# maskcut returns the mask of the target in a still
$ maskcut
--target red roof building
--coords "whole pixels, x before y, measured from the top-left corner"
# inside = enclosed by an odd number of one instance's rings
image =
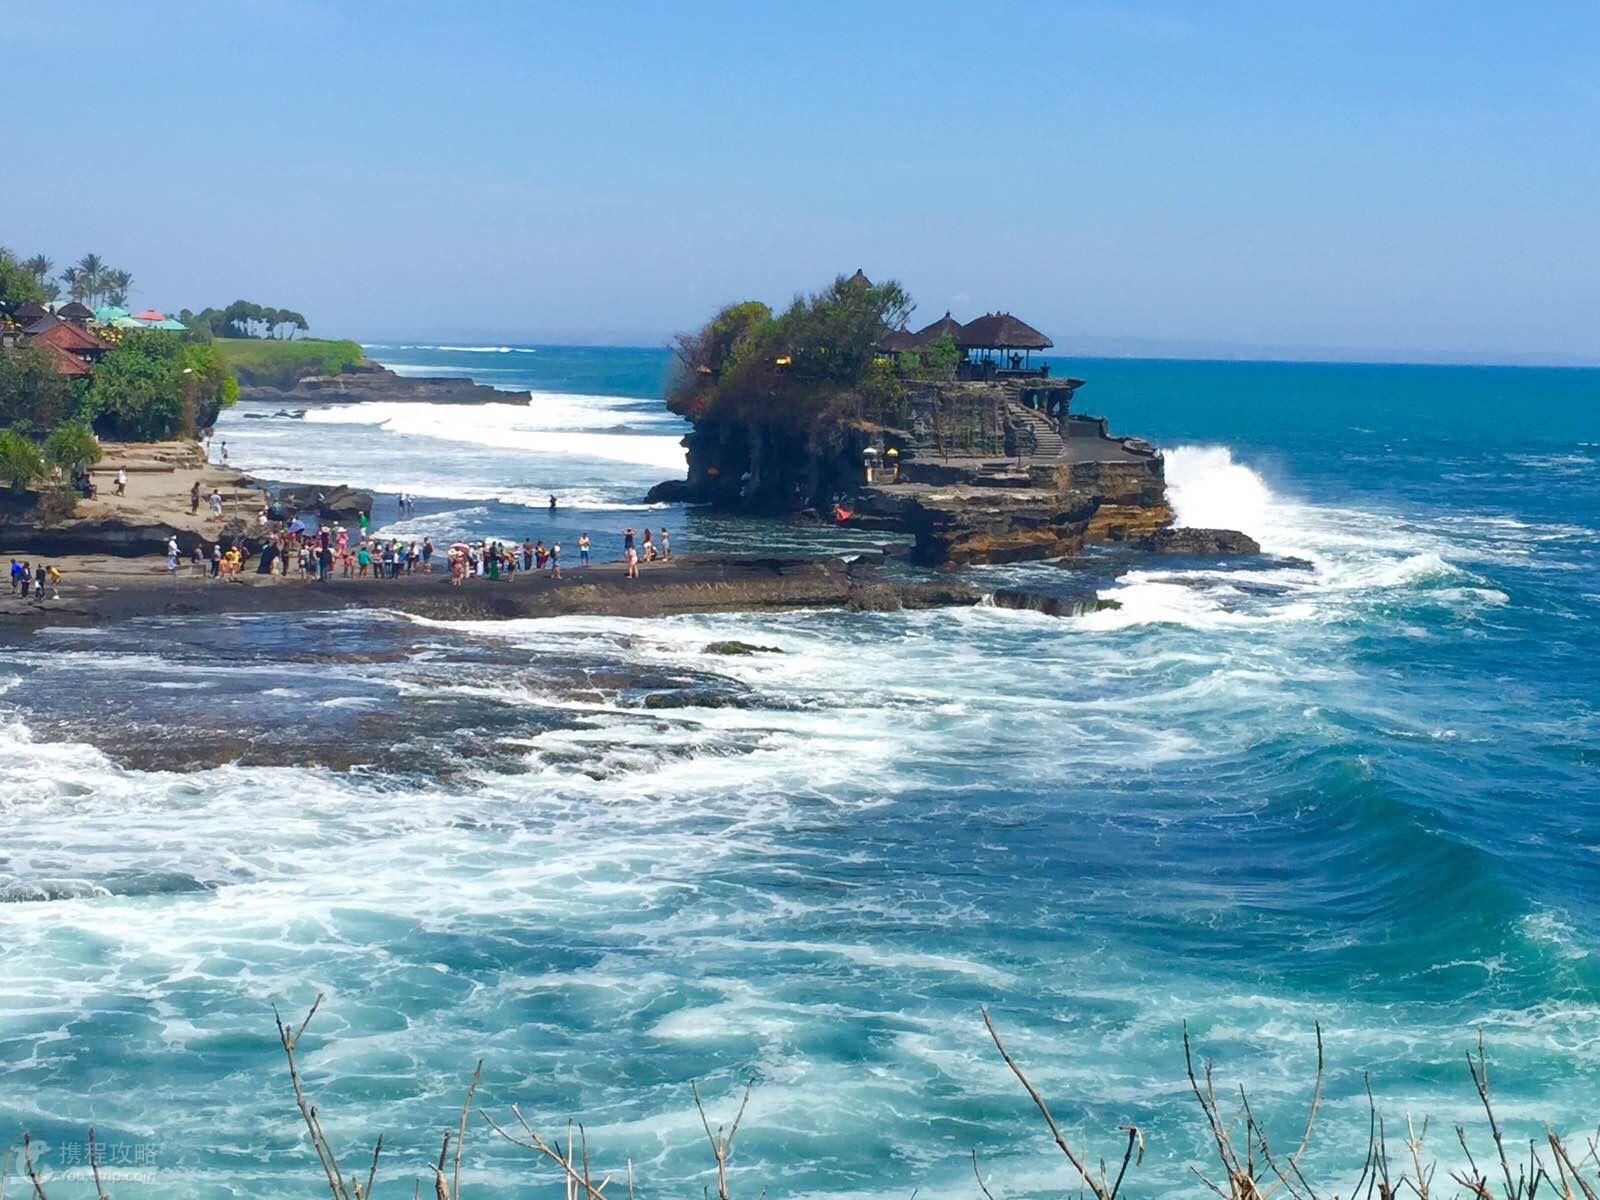
[[[87,363],[97,361],[108,349],[107,345],[69,321],[59,321],[33,336],[31,340],[33,344],[51,346]]]
[[[45,342],[41,347],[47,354],[57,374],[71,378],[87,377],[93,373],[88,363],[55,345]],[[36,339],[35,344],[39,344]]]

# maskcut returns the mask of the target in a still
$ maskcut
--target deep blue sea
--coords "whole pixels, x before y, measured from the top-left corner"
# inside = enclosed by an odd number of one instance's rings
[[[1367,1147],[1366,1072],[1391,1130],[1430,1115],[1429,1149],[1453,1163],[1457,1121],[1489,1157],[1463,1055],[1482,1032],[1509,1140],[1600,1119],[1600,371],[1062,359],[1057,368],[1088,379],[1075,404],[1162,445],[1181,522],[1245,529],[1269,552],[1261,561],[1151,561],[1096,586],[1122,606],[1070,621],[992,608],[891,614],[812,613],[448,624],[377,615],[148,622],[0,636],[0,738],[6,761],[0,902],[0,1144],[27,1126],[63,1170],[92,1122],[102,1143],[142,1148],[146,1175],[111,1189],[119,1197],[314,1196],[327,1188],[300,1132],[271,1017],[327,997],[302,1046],[302,1069],[331,1138],[353,1165],[386,1132],[383,1194],[407,1196],[457,1115],[474,1060],[485,1060],[477,1104],[502,1119],[513,1105],[549,1135],[580,1118],[598,1167],[634,1166],[639,1196],[699,1196],[715,1177],[689,1085],[726,1121],[746,1080],[756,1081],[731,1162],[735,1196],[973,1197],[972,1149],[996,1197],[1059,1195],[1077,1182],[983,1032],[985,1004],[1072,1138],[1110,1159],[1133,1121],[1148,1144],[1125,1195],[1205,1194],[1188,1167],[1209,1162],[1209,1140],[1182,1072],[1184,1023],[1230,1098],[1241,1081],[1279,1145],[1299,1139],[1321,1022],[1329,1081],[1306,1168],[1321,1194],[1349,1194]],[[373,345],[368,353],[403,372],[454,372],[533,397],[529,407],[340,406],[292,419],[230,411],[219,430],[235,463],[277,481],[347,482],[380,491],[376,519],[408,536],[592,537],[610,555],[622,525],[670,525],[675,549],[830,548],[831,534],[642,505],[647,486],[682,469],[681,425],[659,406],[664,351]],[[465,1147],[465,1196],[549,1195],[557,1177],[478,1126]],[[1072,571],[1044,564],[984,571],[977,578],[1057,587]],[[702,653],[721,637],[780,647],[785,653],[728,659]],[[643,697],[663,691],[718,698],[718,705],[647,709]],[[398,522],[396,492],[420,496],[417,514]]]

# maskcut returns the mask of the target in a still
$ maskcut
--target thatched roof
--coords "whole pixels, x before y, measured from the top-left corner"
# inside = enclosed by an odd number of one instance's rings
[[[26,300],[17,306],[13,315],[18,324],[27,325],[49,315],[48,311],[44,306],[33,300]]]
[[[57,311],[57,315],[69,321],[87,321],[93,319],[95,313],[79,301],[74,300],[61,307]]]
[[[973,320],[962,327],[955,339],[963,349],[1040,350],[1051,348],[1054,344],[1048,337],[1009,313],[991,313]]]
[[[920,330],[914,335],[919,346],[932,345],[948,334],[959,344],[963,326],[947,311],[943,317]]]
[[[865,275],[863,270],[858,267],[854,274],[846,280],[846,285],[860,285],[868,287],[872,286],[871,280]]]
[[[916,349],[922,344],[916,336],[906,329],[886,331],[877,341],[874,348],[880,352],[889,353],[899,353]]]

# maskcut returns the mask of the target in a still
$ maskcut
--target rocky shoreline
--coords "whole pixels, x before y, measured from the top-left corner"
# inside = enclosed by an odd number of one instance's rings
[[[644,568],[638,579],[628,579],[620,562],[569,571],[560,581],[541,574],[497,582],[474,579],[456,588],[440,573],[404,575],[397,579],[336,578],[324,583],[248,574],[231,581],[213,581],[186,566],[174,577],[156,564],[114,572],[69,572],[62,599],[37,603],[0,595],[0,621],[22,627],[95,624],[145,617],[256,615],[378,609],[445,621],[502,620],[588,615],[646,618],[687,613],[795,609],[840,609],[875,612],[990,604],[1066,616],[1109,606],[1091,594],[1074,599],[1010,589],[988,592],[955,580],[909,581],[889,576],[878,562],[824,557],[780,557],[756,555],[692,555]]]
[[[304,406],[374,402],[394,402],[472,405],[491,403],[526,405],[531,402],[528,393],[502,391],[464,378],[403,376],[375,362],[362,361],[335,375],[303,377],[287,388],[261,384],[241,384],[240,400],[282,405],[286,415],[302,415]]]

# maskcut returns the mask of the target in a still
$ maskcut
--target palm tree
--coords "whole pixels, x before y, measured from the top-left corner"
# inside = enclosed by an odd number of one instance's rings
[[[47,303],[55,303],[59,298],[61,294],[61,289],[59,284],[52,280],[42,283],[42,290]]]
[[[39,451],[31,440],[12,430],[0,431],[0,478],[8,481],[11,491],[18,492],[26,490],[29,485],[44,474],[45,464]]]
[[[97,254],[89,253],[79,260],[78,267],[81,273],[87,295],[92,300],[98,300],[104,292],[106,266]]]
[[[42,447],[43,457],[47,463],[61,466],[68,475],[74,475],[101,459],[102,449],[98,441],[86,426],[69,421],[56,427],[45,440]]]
[[[118,307],[126,308],[133,278],[129,271],[118,269],[105,271],[104,284],[107,302]]]
[[[69,297],[73,300],[81,301],[89,294],[83,273],[79,267],[73,266],[63,270],[60,275],[61,283],[66,287]]]
[[[37,254],[22,262],[22,267],[33,274],[41,285],[45,283],[46,278],[53,266],[52,260],[42,254]]]

